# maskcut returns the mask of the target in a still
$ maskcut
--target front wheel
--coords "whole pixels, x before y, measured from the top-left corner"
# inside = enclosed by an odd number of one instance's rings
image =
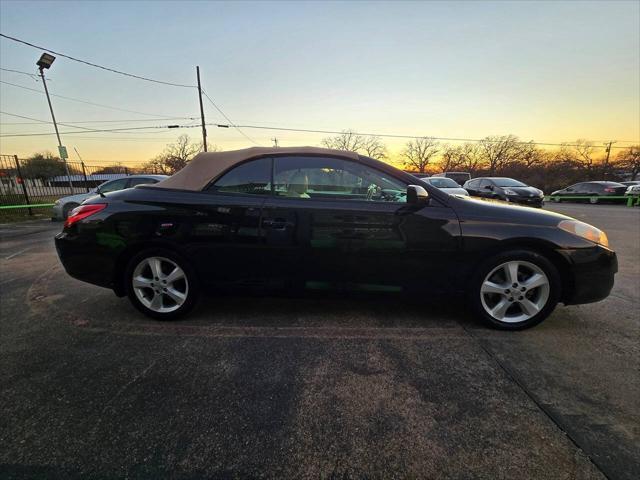
[[[192,309],[196,302],[198,291],[197,278],[190,265],[180,257],[169,251],[163,250],[146,250],[138,254],[131,259],[126,270],[125,277],[129,299],[136,308],[147,316],[160,320],[171,320],[179,318]]]
[[[538,253],[526,250],[512,250],[492,257],[482,264],[475,275],[471,294],[471,304],[477,315],[490,325],[499,329],[516,330],[528,328],[538,324],[551,314],[557,304],[560,297],[561,282],[558,271],[548,259]]]

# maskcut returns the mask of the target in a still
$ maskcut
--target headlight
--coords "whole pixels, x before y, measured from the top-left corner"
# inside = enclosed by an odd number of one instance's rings
[[[573,234],[598,244],[609,248],[609,243],[606,233],[586,223],[575,220],[563,220],[558,225],[559,228]]]
[[[54,204],[55,205],[59,205],[60,204],[60,200],[59,199],[55,201]]]
[[[506,195],[516,195],[518,194],[514,191],[510,189],[505,189],[503,190]]]

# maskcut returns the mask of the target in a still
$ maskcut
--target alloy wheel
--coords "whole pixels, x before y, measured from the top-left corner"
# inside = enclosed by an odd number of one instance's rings
[[[507,323],[516,323],[526,321],[538,314],[545,306],[549,298],[550,284],[548,277],[541,268],[534,264],[526,261],[515,260],[498,265],[485,277],[480,289],[481,302],[486,313],[496,320]]]
[[[164,257],[153,256],[144,259],[138,263],[133,272],[131,281],[136,297],[147,309],[160,313],[167,313],[175,311],[183,305],[187,299],[189,287],[185,272],[174,261]]]

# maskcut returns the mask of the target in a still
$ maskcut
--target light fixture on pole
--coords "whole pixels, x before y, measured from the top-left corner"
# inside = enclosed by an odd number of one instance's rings
[[[63,161],[64,166],[70,188],[73,194],[73,185],[67,163],[68,154],[65,146],[63,146],[61,140],[48,90],[44,74],[44,69],[49,69],[55,60],[55,56],[51,55],[47,53],[43,53],[36,64],[39,68],[40,75],[42,79],[47,99],[53,122],[55,131],[57,137],[59,154]]]

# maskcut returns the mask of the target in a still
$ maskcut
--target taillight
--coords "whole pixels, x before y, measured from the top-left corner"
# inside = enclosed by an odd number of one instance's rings
[[[97,213],[107,207],[107,204],[90,204],[86,205],[81,205],[75,208],[71,211],[64,224],[64,227],[69,227],[81,220],[86,218]]]
[[[613,192],[617,191],[613,188],[608,187],[603,190],[606,192]]]

